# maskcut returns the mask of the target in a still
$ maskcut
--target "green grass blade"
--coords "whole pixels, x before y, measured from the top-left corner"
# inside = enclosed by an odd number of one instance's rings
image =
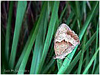
[[[36,37],[39,25],[36,25],[36,27],[34,33],[33,33],[29,43],[26,51],[24,55],[24,57],[19,68],[18,73],[19,74],[23,73],[21,74],[23,74],[26,66],[26,64],[28,60],[29,55],[31,51],[33,44],[35,40],[35,36]],[[24,65],[23,66],[23,64],[24,64]]]
[[[98,64],[94,72],[94,74],[99,74],[99,64]]]
[[[62,19],[66,10],[68,5],[67,4],[66,2],[66,7],[65,5],[64,9],[61,14],[60,19],[59,20],[61,24],[62,20]]]
[[[83,51],[80,51],[75,57],[66,70],[66,73],[69,74],[78,61],[80,56],[81,56],[81,52]]]
[[[92,64],[97,55],[98,51],[99,53],[99,48],[98,48],[95,53],[91,59],[89,63],[83,72],[83,74],[86,74],[88,70]]]
[[[76,9],[76,14],[78,19],[80,19],[80,8],[79,1],[75,1]]]
[[[10,5],[8,16],[8,20],[6,32],[6,36],[5,47],[5,53],[7,61],[8,61],[9,57],[9,45],[10,41],[9,43],[10,39],[10,35],[11,25],[12,16],[13,8],[13,2],[11,0]]]
[[[81,15],[82,15],[84,16],[80,19],[84,18],[84,22],[86,19],[86,1],[83,1],[82,11]]]
[[[47,55],[46,59],[47,59],[44,65],[43,66],[43,67],[47,65],[53,57],[54,55],[54,50],[53,46],[54,48],[54,43],[52,43],[51,47]]]
[[[17,63],[15,67],[15,70],[18,70],[23,58],[24,58],[24,55],[27,49],[28,45],[31,40],[32,35],[34,31],[34,26],[31,32],[25,45],[21,55],[20,58],[19,58]],[[35,24],[36,26],[36,23]]]
[[[87,48],[86,53],[86,57],[85,68],[89,62],[90,58],[89,60],[89,48]],[[88,75],[88,70],[87,73]]]
[[[66,22],[66,23],[68,26],[70,22],[74,15],[74,14],[75,13],[71,12]]]
[[[24,2],[18,1],[18,5],[17,9],[16,20],[15,27],[13,40],[11,52],[9,63],[10,68],[13,68],[14,66],[16,54],[17,47],[19,36],[22,23],[24,16],[27,4],[27,2]]]
[[[42,19],[40,23],[41,24],[39,30],[38,34],[37,35],[35,46],[33,54],[32,62],[31,65],[30,74],[35,74],[36,70],[36,68],[40,60],[41,54],[43,48],[44,42],[43,42],[45,37],[47,24],[48,20],[49,11],[47,11],[48,4],[47,6],[47,4],[49,3],[45,2],[44,1],[44,5],[43,3],[44,7],[43,5],[44,9],[43,13],[42,16],[43,14]],[[45,27],[45,28],[44,29],[44,27]],[[44,32],[44,33],[43,34],[43,32]],[[43,35],[44,35],[44,36],[43,37]]]
[[[86,20],[86,21],[83,26],[79,35],[79,39],[81,40],[83,36],[85,31],[86,31],[86,29],[88,26],[92,18],[94,13],[95,13],[95,9],[97,8],[98,2],[96,2],[96,4],[94,6],[92,12],[91,10],[91,14],[89,14]],[[65,59],[63,63],[63,65],[66,67],[61,66],[60,71],[59,69],[58,74],[60,74],[64,73],[71,61],[76,51],[78,46],[76,46],[76,47],[71,54],[67,55],[69,56],[67,57],[71,59],[69,61],[66,57]]]
[[[80,58],[79,64],[78,68],[77,73],[80,74],[82,69],[83,60],[85,49],[85,45],[86,39],[87,35],[86,37],[87,33],[86,31],[83,39],[82,48],[82,50]]]
[[[70,26],[71,29],[73,29],[76,21],[77,19],[77,17],[75,17],[74,20]]]
[[[5,41],[4,43],[5,39],[4,41],[5,37],[3,34],[1,34],[1,43],[2,41],[1,48],[1,54],[2,52],[1,57],[1,62],[2,60],[1,67],[1,74],[5,74],[4,68],[5,69],[7,69],[7,65],[8,67],[6,60],[4,59],[5,57],[5,53],[4,55],[5,51],[4,53],[5,45]],[[1,33],[3,32],[1,29]],[[5,64],[5,62],[6,62],[6,63]]]
[[[79,1],[77,1],[75,2],[76,8],[76,13],[78,25],[78,29],[80,30],[81,23],[80,18],[80,8]]]
[[[57,63],[58,69],[59,70],[62,65],[62,61],[63,62],[61,59],[57,59]]]
[[[43,50],[41,59],[37,70],[36,73],[40,73],[41,70],[45,60],[48,50],[49,47],[54,33],[54,30],[57,19],[58,10],[59,6],[59,2],[57,1],[58,2],[54,2],[54,4],[52,13],[50,21],[48,30],[45,42]],[[48,43],[48,44],[47,45],[47,43]]]
[[[95,50],[97,50],[98,46],[98,36],[99,30],[98,32],[99,26],[98,28],[98,24],[97,22],[97,27],[96,38],[96,43]],[[95,68],[97,60],[96,58],[94,61],[94,63],[92,73],[94,73]]]
[[[49,63],[45,68],[42,73],[43,73],[43,74],[48,72],[49,68],[54,64],[55,60],[53,59],[52,58],[49,62]]]

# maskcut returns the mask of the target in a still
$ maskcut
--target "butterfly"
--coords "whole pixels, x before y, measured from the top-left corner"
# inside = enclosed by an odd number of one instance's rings
[[[63,23],[64,24],[62,24],[59,26],[55,35],[54,42],[54,44],[55,56],[52,58],[57,59],[64,59],[65,57],[66,56],[73,51],[73,50],[76,46],[77,45],[81,44],[80,43],[79,37],[78,36],[75,32],[70,29],[69,26]]]

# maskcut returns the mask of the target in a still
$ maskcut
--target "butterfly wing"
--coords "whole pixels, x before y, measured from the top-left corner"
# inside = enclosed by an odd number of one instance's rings
[[[77,35],[78,34],[73,33],[75,32],[71,30],[66,24],[62,24],[58,29],[56,33],[54,43],[55,55],[58,56],[60,56],[64,57],[70,53],[71,51],[72,53],[72,51],[76,45],[80,43],[79,40],[79,39]],[[60,58],[61,57],[59,57],[59,58]]]

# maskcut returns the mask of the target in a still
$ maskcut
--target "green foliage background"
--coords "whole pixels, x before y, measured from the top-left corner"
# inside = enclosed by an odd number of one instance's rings
[[[43,1],[39,2],[35,1],[27,1],[29,2],[23,1],[14,2],[16,1],[4,2],[3,0],[1,3],[1,53],[1,73],[4,74],[14,73],[15,74],[21,74],[25,73],[32,74],[98,74],[99,72],[99,42],[98,44],[99,38],[98,34],[99,32],[99,2],[97,1],[65,1],[59,1]],[[57,60],[53,59],[54,54],[55,56],[54,49],[54,36],[56,31],[60,24],[63,24],[61,23],[66,23],[74,32],[78,34],[80,41],[80,45],[76,46],[72,53],[68,54],[65,59],[62,60],[58,59]]]

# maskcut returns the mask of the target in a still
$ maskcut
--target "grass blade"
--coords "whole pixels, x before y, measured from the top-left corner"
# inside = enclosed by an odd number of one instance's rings
[[[98,31],[99,33],[98,28],[99,28],[97,23],[97,27],[96,38],[97,36],[96,41],[96,45],[95,50],[97,50],[98,44]],[[94,61],[94,63],[92,73],[94,73],[95,68],[97,60],[96,58]]]
[[[75,16],[74,20],[70,26],[70,27],[72,30],[74,26],[77,19]]]
[[[61,59],[57,59],[57,63],[58,69],[59,70],[62,65],[62,61],[63,62]]]
[[[89,48],[87,48],[86,53],[86,57],[85,68],[89,62],[90,58],[89,60]],[[87,72],[88,74],[88,71]]]
[[[45,68],[42,73],[45,74],[43,73],[47,73],[47,72],[52,65],[53,65],[55,61],[56,60],[52,59],[49,61],[49,63]]]
[[[70,22],[74,15],[74,14],[75,13],[71,12],[66,22],[66,23],[68,26]]]
[[[77,72],[79,75],[81,73],[83,61],[85,49],[85,45],[87,34],[87,33],[86,31],[83,39],[82,50],[80,58],[79,64]]]
[[[81,56],[81,52],[83,51],[80,51],[75,57],[66,70],[66,73],[69,74],[78,61],[80,56]]]
[[[23,74],[26,66],[26,64],[28,60],[29,55],[31,51],[33,44],[35,40],[36,35],[38,30],[39,25],[36,25],[36,27],[34,33],[33,33],[29,43],[25,53],[24,56],[24,57],[19,68],[18,73],[19,74],[23,73],[21,74]],[[23,66],[23,64],[24,64],[24,65]]]
[[[68,5],[67,4],[66,2],[66,6],[65,6],[63,11],[62,12],[59,20],[61,24],[63,16],[66,10]]]
[[[76,13],[78,25],[79,31],[80,29],[81,24],[80,17],[80,8],[79,1],[77,1],[75,2],[76,8]]]
[[[31,32],[25,45],[21,55],[20,58],[19,58],[17,63],[15,67],[15,70],[18,70],[23,58],[24,58],[24,55],[27,49],[28,45],[31,40],[32,35],[34,31],[34,26]],[[35,24],[36,26],[36,23]]]
[[[10,41],[9,43],[10,39],[10,35],[11,25],[12,16],[13,8],[13,2],[11,0],[10,5],[10,7],[8,16],[8,20],[6,32],[6,36],[5,47],[5,53],[7,61],[8,61],[9,55],[9,45]]]
[[[94,74],[99,74],[99,64],[98,64],[95,70]]]
[[[41,54],[43,48],[44,42],[42,42],[46,39],[44,39],[45,37],[47,24],[48,20],[47,22],[48,19],[49,11],[47,11],[48,4],[47,6],[47,4],[49,3],[45,2],[43,4],[44,10],[42,16],[43,14],[40,24],[41,24],[39,30],[38,34],[37,35],[35,46],[33,54],[32,62],[31,65],[30,74],[35,74],[36,70],[36,66],[37,67],[40,60]],[[45,27],[45,28],[44,29],[44,27]],[[43,32],[44,32],[44,33],[43,34]],[[44,35],[44,36],[43,37],[43,35]]]
[[[27,2],[24,2],[18,1],[17,13],[16,18],[15,28],[13,40],[11,52],[9,63],[10,68],[13,68],[14,66],[16,54],[17,47],[19,36],[22,23],[24,16],[27,4]],[[19,18],[20,18],[20,19],[19,20]]]

